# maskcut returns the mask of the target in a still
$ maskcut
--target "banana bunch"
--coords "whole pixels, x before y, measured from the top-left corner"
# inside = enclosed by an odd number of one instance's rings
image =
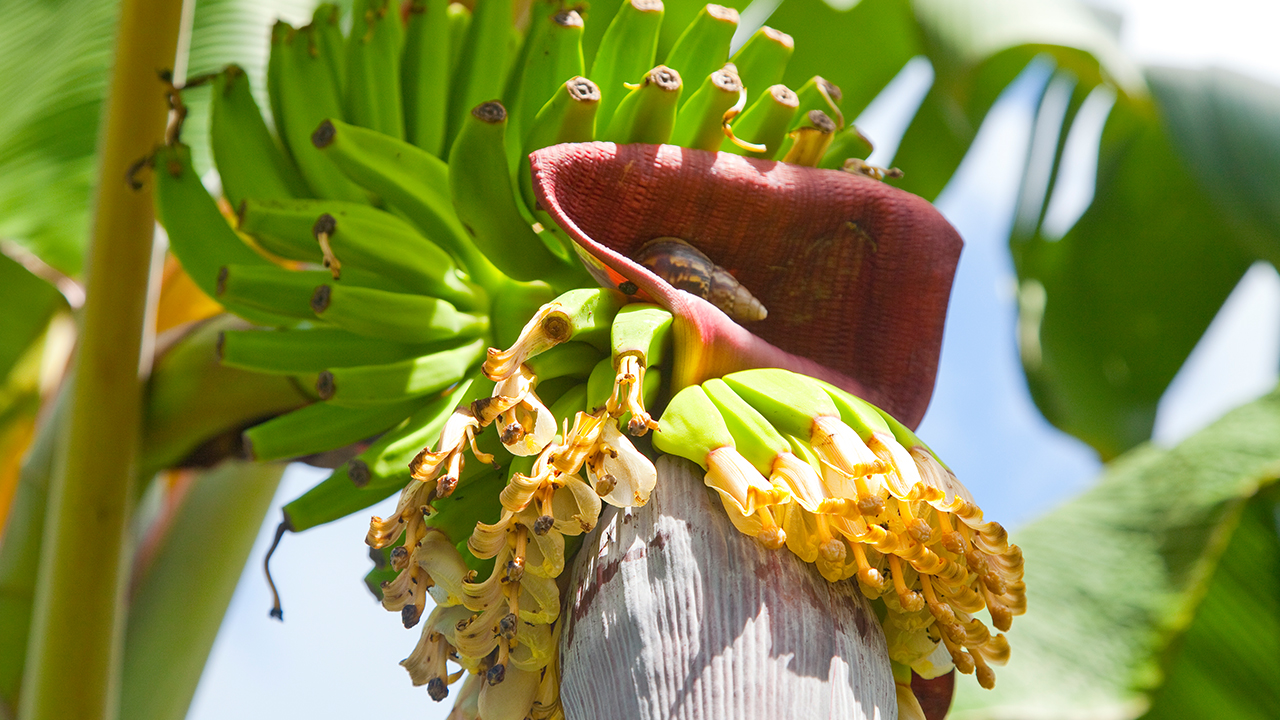
[[[911,431],[877,408],[831,385],[782,369],[740,371],[681,390],[670,402],[652,439],[655,449],[694,461],[706,470],[705,483],[716,491],[735,527],[771,548],[786,547],[832,582],[855,578],[864,594],[880,601],[892,661],[930,679],[953,668],[976,676],[982,687],[994,687],[992,664],[1005,664],[1010,648],[1002,632],[993,635],[975,614],[985,608],[994,627],[1003,632],[1026,607],[1022,554],[998,523],[986,521],[965,487]]]
[[[393,515],[372,519],[366,540],[378,565],[366,580],[407,629],[421,625],[420,643],[402,665],[439,702],[464,675],[452,718],[558,718],[559,574],[605,503],[625,508],[645,503],[657,480],[645,434],[655,428],[654,447],[702,463],[736,525],[772,548],[789,547],[833,581],[856,576],[869,595],[883,597],[897,659],[923,670],[944,646],[957,667],[977,670],[984,685],[1008,647],[970,615],[985,605],[1001,630],[1021,607],[1020,558],[995,524],[986,524],[958,483],[908,431],[847,396],[801,378],[741,374],[683,390],[657,423],[670,369],[672,314],[617,291],[597,288],[574,244],[536,204],[530,180],[528,153],[555,144],[596,140],[672,144],[818,167],[841,167],[869,149],[855,127],[845,125],[838,88],[818,76],[793,91],[780,83],[794,44],[787,34],[763,27],[730,57],[738,12],[707,4],[660,59],[661,1],[630,0],[585,17],[560,0],[532,0],[527,27],[512,35],[513,0],[476,0],[474,10],[446,0],[356,0],[345,36],[338,7],[322,4],[303,28],[279,22],[273,27],[263,109],[238,66],[191,82],[212,88],[210,140],[223,198],[212,198],[180,141],[156,149],[156,206],[174,253],[203,292],[261,328],[223,332],[217,350],[226,366],[292,378],[314,402],[245,431],[245,446],[259,460],[283,460],[355,445],[360,453],[286,507],[282,530],[301,531],[345,516],[401,492]],[[777,382],[772,399],[751,392]]]

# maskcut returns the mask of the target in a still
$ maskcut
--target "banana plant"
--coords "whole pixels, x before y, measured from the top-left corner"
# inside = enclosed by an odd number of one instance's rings
[[[731,55],[729,38],[739,16],[732,8],[634,0],[590,13],[540,1],[518,9],[520,41],[512,43],[510,2],[480,0],[473,9],[441,2],[355,2],[345,37],[339,7],[320,6],[306,26],[275,25],[263,91],[233,65],[171,90],[176,120],[147,162],[172,251],[201,291],[258,328],[230,328],[216,337],[223,366],[303,390],[311,404],[245,430],[242,445],[259,460],[293,458],[376,438],[328,479],[287,506],[283,529],[297,532],[357,511],[401,489],[394,515],[373,520],[367,540],[387,561],[374,588],[408,628],[422,623],[421,644],[403,664],[437,701],[458,681],[456,713],[489,717],[558,716],[562,618],[557,578],[605,506],[639,507],[663,487],[652,460],[661,452],[700,464],[734,527],[769,549],[786,548],[832,583],[856,577],[884,626],[900,718],[934,713],[918,680],[960,669],[990,688],[1011,644],[972,615],[982,609],[1002,632],[1027,608],[1021,553],[913,432],[929,400],[959,237],[925,201],[883,182],[897,173],[865,165],[861,136],[848,122],[914,46],[909,41],[851,72],[832,60],[830,40],[841,28],[904,30],[917,21],[931,31],[917,46],[939,59],[955,55],[903,141],[904,187],[935,195],[973,133],[939,118],[957,96],[972,121],[1027,58],[1030,45],[967,44],[957,37],[955,11],[939,5],[865,1],[844,12],[816,2],[785,2],[764,27]],[[1210,283],[1171,300],[1164,266],[1140,278],[1167,318],[1193,304],[1197,320],[1134,386],[1089,408],[1070,393],[1148,357],[1117,332],[1079,354],[1058,351],[1060,311],[1042,316],[1040,365],[1027,366],[1047,415],[1112,454],[1142,438],[1142,423],[1093,430],[1125,412],[1147,413],[1243,260],[1217,253]],[[1134,117],[1151,106],[1138,75],[1081,16],[1059,9],[1059,22],[1040,25],[1026,14],[991,12],[1016,38],[1044,32],[1095,53],[1057,53],[1086,90],[1108,79],[1118,88],[1117,132],[1168,162],[1167,140]],[[221,180],[221,198],[208,194],[180,123],[185,96],[210,85],[209,146]],[[1014,246],[1025,283],[1057,297],[1073,256]],[[247,404],[168,443],[176,446],[243,423]],[[933,162],[915,161],[922,135],[944,146]],[[652,449],[624,435],[654,431]],[[1099,377],[1089,352],[1108,352]],[[1196,261],[1199,245],[1169,262]],[[162,467],[181,455],[152,457]]]

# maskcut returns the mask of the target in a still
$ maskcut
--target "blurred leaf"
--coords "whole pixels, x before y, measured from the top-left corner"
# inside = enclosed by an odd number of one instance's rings
[[[60,305],[61,295],[53,286],[32,274],[17,262],[4,255],[0,254],[0,317],[0,386],[18,360],[34,340],[41,335],[53,311]]]
[[[227,462],[210,471],[197,473],[179,505],[158,551],[133,590],[123,656],[120,717],[154,720],[181,720],[185,717],[214,641],[284,469],[284,464]]]
[[[1230,702],[1209,712],[1208,717],[1242,717],[1251,703],[1264,700],[1280,673],[1280,654],[1264,652],[1275,645],[1275,635],[1233,645],[1243,633],[1263,633],[1275,627],[1276,615],[1257,617],[1280,604],[1274,515],[1268,531],[1263,516],[1274,504],[1274,496],[1258,495],[1280,476],[1280,391],[1236,410],[1170,451],[1144,445],[1112,463],[1096,486],[1012,535],[1024,551],[1029,609],[1008,634],[1013,653],[1009,666],[999,670],[996,690],[987,692],[970,682],[961,682],[953,717],[1134,718],[1146,709],[1147,693],[1166,680],[1209,678],[1216,688],[1236,687]],[[1219,647],[1211,655],[1195,652],[1207,642]],[[1176,717],[1197,717],[1180,710]]]
[[[1241,233],[1236,238],[1258,256],[1280,265],[1280,88],[1225,70],[1155,69],[1148,72],[1152,92],[1161,108],[1167,129],[1179,154],[1186,160],[1203,189]]]
[[[1059,69],[1076,75],[1080,96],[1104,82],[1120,87],[1122,102],[1145,95],[1142,77],[1136,65],[1122,53],[1112,30],[1084,5],[1066,0],[971,0],[963,3],[944,0],[917,0],[913,3],[925,40],[925,52],[935,67],[936,79],[918,114],[905,133],[894,164],[907,171],[899,186],[928,198],[936,197],[959,165],[988,111],[1003,89],[1037,56],[1050,57]]]
[[[17,241],[53,267],[71,276],[81,271],[88,230],[88,205],[94,176],[96,139],[117,15],[117,3],[88,0],[24,2],[9,0],[0,5],[0,97],[22,99],[5,103],[0,115],[0,238]],[[202,0],[197,4],[191,48],[191,74],[213,70],[233,60],[245,66],[261,92],[270,21],[283,12],[294,18],[306,18],[314,0]],[[194,93],[187,136],[206,154],[207,91]],[[157,77],[156,93],[164,92]]]
[[[1048,421],[1094,446],[1107,459],[1150,437],[1158,400],[1253,259],[1234,242],[1235,231],[1185,167],[1149,104],[1116,103],[1103,134],[1094,202],[1061,241],[1038,235],[1026,241],[1016,237],[1011,244],[1019,276],[1023,364],[1034,399]]]
[[[1192,622],[1176,646],[1167,679],[1154,694],[1152,706],[1143,720],[1220,717],[1241,720],[1270,720],[1280,706],[1280,537],[1277,533],[1277,495],[1274,490],[1249,501]]]

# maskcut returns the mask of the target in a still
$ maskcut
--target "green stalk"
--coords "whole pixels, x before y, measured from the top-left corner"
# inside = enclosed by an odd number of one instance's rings
[[[117,34],[115,59],[106,105],[87,279],[87,300],[83,311],[69,421],[51,489],[19,715],[23,720],[108,719],[117,716],[128,551],[127,524],[141,413],[140,359],[154,224],[151,187],[132,190],[125,179],[130,166],[150,152],[163,135],[166,108],[155,70],[173,65],[183,4],[177,0],[123,0]]]
[[[183,500],[158,552],[134,590],[124,651],[120,717],[154,720],[181,720],[185,717],[216,636],[285,466],[228,462],[214,470],[198,474]]]

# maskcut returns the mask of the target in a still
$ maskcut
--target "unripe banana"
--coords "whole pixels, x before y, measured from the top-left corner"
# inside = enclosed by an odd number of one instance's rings
[[[350,332],[372,338],[390,338],[409,343],[424,343],[453,338],[470,338],[485,334],[489,328],[489,316],[462,312],[446,301],[432,297],[331,283],[313,285],[308,306],[314,316]]]
[[[565,10],[545,16],[533,16],[530,34],[531,39],[527,60],[516,73],[520,77],[503,104],[511,110],[510,123],[518,131],[509,144],[516,152],[525,147],[538,112],[569,79],[580,76],[585,72],[581,44],[582,33],[584,25],[581,16],[575,10]],[[542,28],[536,34],[533,28]]]
[[[729,59],[738,69],[740,79],[750,96],[758,96],[767,88],[781,82],[790,58],[794,50],[794,42],[791,36],[764,25]]]
[[[830,146],[817,167],[829,169],[841,169],[847,159],[854,158],[866,159],[873,150],[872,142],[851,123],[835,135]]]
[[[459,59],[454,70],[450,90],[448,131],[446,137],[446,152],[467,121],[472,109],[479,104],[501,96],[512,56],[510,39],[512,35],[512,0],[482,0],[476,3]]]
[[[318,285],[333,282],[330,273],[325,271],[291,271],[272,265],[228,265],[220,270],[213,298],[240,313],[241,308],[272,313],[279,317],[301,320],[315,320],[311,302]],[[373,284],[386,285],[380,277],[352,271],[343,280],[343,287]]]
[[[319,264],[326,259],[320,240],[322,236],[333,257],[341,262],[341,273],[353,269],[378,274],[409,290],[443,299],[464,310],[487,309],[487,293],[460,272],[450,256],[399,217],[367,205],[321,200],[298,200],[281,202],[248,201],[241,206],[239,229],[255,238],[262,247],[281,256]]]
[[[769,158],[776,154],[786,137],[786,133],[798,106],[797,95],[784,85],[777,84],[767,88],[765,92],[758,95],[745,111],[737,116],[730,125],[733,134],[741,143],[725,137],[719,150],[747,156]],[[742,146],[743,142],[763,146],[763,151]]]
[[[735,70],[731,64],[708,75],[680,110],[670,140],[671,144],[698,149],[712,151],[719,149],[725,139],[724,128],[726,113],[744,98],[743,89]]]
[[[492,384],[481,380],[466,379],[450,393],[429,400],[403,422],[385,433],[366,450],[323,481],[286,505],[284,511],[286,522],[293,531],[297,532],[332,521],[373,505],[399,490],[411,479],[408,468],[409,463],[425,445],[434,443],[446,421],[458,406],[485,395],[492,389]]]
[[[709,4],[703,7],[691,23],[687,25],[667,55],[663,64],[675,70],[684,78],[693,79],[704,78],[723,66],[728,59],[730,43],[739,23],[739,14],[737,10],[719,5]],[[681,102],[681,112],[692,99],[693,95],[687,95]]]
[[[588,79],[578,76],[563,83],[530,121],[516,180],[527,208],[534,208],[535,215],[540,215],[532,188],[529,154],[538,149],[561,143],[588,142],[595,139],[596,115],[599,106],[600,96],[598,87]],[[544,222],[544,227],[554,227],[554,222]]]
[[[320,373],[316,383],[317,392],[322,399],[339,406],[360,407],[437,393],[462,380],[483,358],[485,346],[484,339],[480,339],[422,357],[394,363],[356,367],[336,368]]]
[[[438,158],[416,147],[374,131],[335,121],[324,123],[313,136],[314,145],[344,173],[406,215],[430,241],[452,254],[472,277],[483,284],[493,286],[499,282],[491,265],[467,238],[455,212],[448,191],[449,166]]]
[[[782,432],[804,438],[809,438],[814,419],[818,417],[840,417],[839,410],[829,395],[821,388],[802,375],[779,369],[744,370],[724,376],[723,380],[736,394],[766,417],[772,425]]]
[[[528,359],[524,363],[537,379],[540,397],[542,383],[553,379],[565,377],[583,381],[589,376],[596,365],[604,356],[595,346],[582,342],[568,342],[554,347],[540,354]]]
[[[798,106],[788,130],[792,130],[807,124],[810,111],[819,110],[833,120],[837,130],[844,128],[844,119],[840,106],[842,95],[839,87],[819,76],[814,76],[796,91]]]
[[[683,87],[681,78],[678,73],[660,64],[648,72],[639,86],[633,88],[618,105],[600,139],[621,144],[643,143],[658,144],[667,143],[674,127],[678,103]]]
[[[712,379],[705,382],[702,387],[719,411],[734,440],[735,447],[766,477],[771,474],[776,457],[781,453],[790,451],[790,444],[764,416],[735,393],[722,379]]]
[[[158,147],[154,157],[155,199],[158,220],[164,225],[169,235],[170,248],[197,286],[210,297],[216,296],[221,265],[229,261],[262,268],[275,269],[273,265],[242,242],[223,217],[214,200],[207,192],[191,164],[190,150],[184,144]],[[266,325],[294,324],[291,318],[273,311],[247,305],[234,308],[245,319]]]
[[[347,118],[354,124],[375,130],[398,139],[404,138],[404,112],[402,104],[400,57],[404,41],[399,12],[399,3],[388,0],[355,0],[352,9],[352,27],[346,46],[346,78],[344,106]]]
[[[598,127],[608,128],[615,111],[627,93],[624,83],[639,83],[654,65],[664,10],[661,0],[624,0],[605,31],[588,75],[600,89],[601,99],[597,123]]]
[[[629,355],[638,356],[645,367],[661,365],[670,349],[673,317],[670,312],[656,305],[645,303],[630,303],[619,310],[611,326],[611,350],[615,368],[620,358]]]
[[[280,79],[284,63],[285,41],[289,34],[293,32],[293,27],[283,20],[277,20],[272,27],[270,36],[269,51],[266,73],[267,92],[271,114],[272,126],[276,136],[283,144],[286,155],[292,160],[292,156],[284,137],[283,119],[284,115],[281,102]]]
[[[286,460],[339,448],[368,438],[402,421],[424,405],[424,398],[413,399],[357,408],[341,407],[321,402],[315,403],[257,425],[245,431],[242,438],[249,458],[259,461]]]
[[[444,138],[451,63],[449,37],[448,0],[412,0],[408,5],[408,22],[405,32],[405,45],[401,60],[401,82],[404,109],[405,137],[408,142],[436,156],[440,156]]]
[[[596,118],[600,100],[600,91],[592,81],[580,76],[572,78],[561,85],[551,97],[538,111],[529,128],[524,147],[524,154],[552,145],[569,142],[589,142],[595,138]]]
[[[219,173],[224,194],[234,207],[246,198],[280,199],[305,196],[309,191],[300,174],[268,129],[251,92],[250,84],[242,69],[232,64],[213,78],[210,120],[210,145]]]
[[[364,365],[394,362],[430,353],[428,345],[404,343],[397,340],[360,336],[341,329],[318,327],[285,331],[265,330],[231,330],[221,333],[217,347],[220,362],[225,366],[272,374],[294,375],[319,372],[329,368],[355,364]]]
[[[456,72],[460,61],[472,19],[472,12],[470,8],[460,2],[450,2],[446,8],[446,19],[448,24],[449,48],[449,61],[450,75]],[[442,146],[441,152],[445,151],[448,147]]]
[[[821,110],[810,110],[807,115],[805,121],[789,133],[787,139],[777,153],[776,158],[784,162],[811,167],[816,167],[829,147],[836,131],[836,123]]]
[[[281,136],[313,194],[319,197],[360,202],[368,201],[367,194],[336,169],[332,162],[312,145],[311,136],[321,122],[329,118],[343,118],[341,90],[334,81],[335,71],[329,61],[334,59],[325,53],[326,45],[320,41],[313,25],[289,31],[271,51],[279,55],[278,86],[281,116],[277,117],[277,125],[282,128]]]
[[[602,358],[592,370],[586,384],[586,410],[593,413],[604,408],[613,391],[616,374],[612,358]]]
[[[505,150],[506,112],[499,102],[487,102],[476,107],[466,118],[449,152],[450,167],[467,170],[452,172],[449,177],[449,188],[458,216],[473,238],[475,244],[500,271],[517,280],[543,280],[555,287],[571,287],[583,284],[584,272],[576,258],[569,258],[558,240],[547,233],[536,233],[524,207],[513,191]]]
[[[335,86],[338,90],[341,97],[346,85],[346,49],[341,27],[342,10],[337,4],[324,3],[317,6],[313,13],[312,24],[317,42],[321,49],[321,54],[332,71]]]

